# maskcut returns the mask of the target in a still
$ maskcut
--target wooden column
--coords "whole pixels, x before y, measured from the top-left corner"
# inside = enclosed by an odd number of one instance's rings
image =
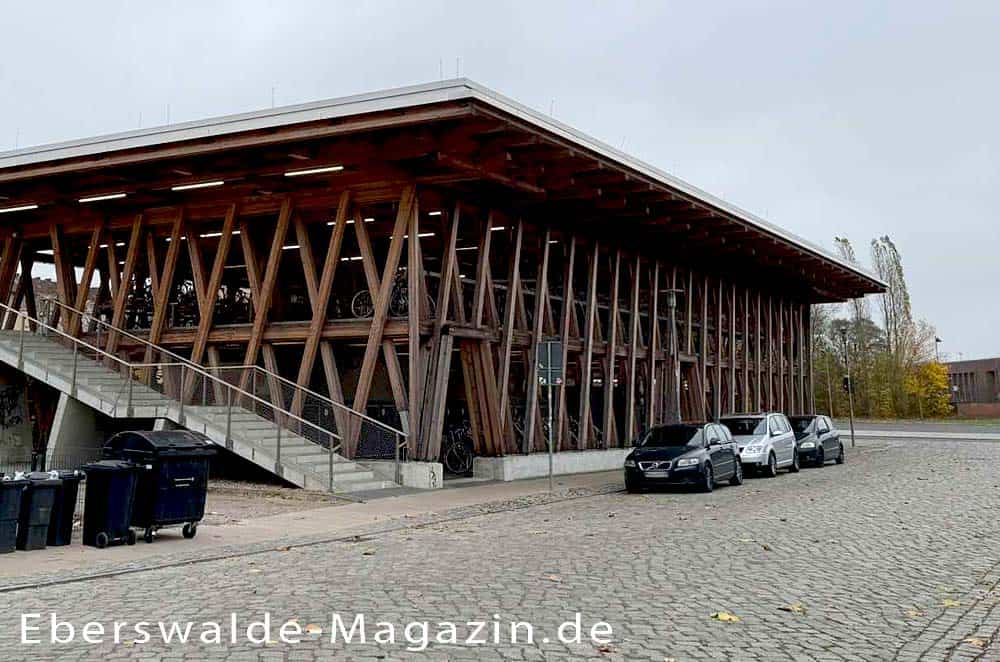
[[[708,349],[708,321],[709,303],[708,299],[709,287],[709,280],[707,276],[703,278],[703,287],[701,293],[701,313],[700,330],[701,346],[699,360],[699,369],[701,380],[699,398],[701,409],[698,417],[704,420],[710,418],[707,397],[708,371],[707,365]]]
[[[138,214],[133,219],[130,236],[119,284],[116,290],[113,305],[111,324],[112,329],[108,334],[106,350],[109,354],[116,354],[120,335],[115,330],[123,326],[128,296],[133,286],[132,280],[139,254],[144,228],[143,214]]]
[[[509,408],[509,402],[511,361],[515,328],[515,319],[521,287],[520,276],[520,266],[524,225],[523,221],[519,219],[516,224],[514,234],[514,244],[508,269],[507,290],[501,334],[500,363],[498,386],[500,393],[500,403],[499,412],[501,424],[505,436],[512,445],[514,441]],[[535,377],[531,374],[529,380]]]
[[[630,315],[630,326],[628,356],[629,365],[628,376],[628,389],[626,393],[626,433],[628,441],[635,439],[638,433],[636,423],[636,400],[635,396],[637,361],[640,328],[639,319],[639,309],[641,258],[637,253],[633,264],[632,275],[632,293]]]
[[[461,216],[461,205],[455,203],[450,225],[447,229],[448,237],[442,259],[442,267],[436,309],[430,341],[431,349],[425,387],[423,414],[424,420],[422,438],[425,443],[418,453],[419,458],[434,461],[439,457],[446,409],[447,391],[453,348],[453,339],[450,334],[443,334],[443,328],[449,318],[449,305],[452,300],[452,288],[457,272],[457,257],[456,248]]]
[[[424,294],[422,274],[422,257],[420,246],[419,204],[415,198],[408,222],[407,257],[407,277],[408,299],[407,323],[408,333],[408,376],[410,416],[409,425],[409,449],[411,454],[417,450],[417,445],[421,443],[419,426],[421,417],[421,388],[424,371],[420,335],[421,312],[424,302]]]
[[[580,380],[581,392],[579,414],[579,449],[585,449],[589,448],[593,422],[591,409],[592,367],[594,344],[595,323],[597,312],[597,283],[599,267],[600,253],[599,242],[595,239],[589,261],[584,336],[584,350],[581,359]]]
[[[415,189],[411,186],[404,191],[399,205],[386,261],[378,291],[373,293],[373,318],[360,371],[359,381],[355,392],[353,408],[360,413],[365,413],[374,375],[375,362],[378,356],[388,315],[388,307],[396,272],[402,252],[403,238],[411,216],[415,211],[416,200]],[[404,427],[409,428],[408,412],[400,412]]]
[[[616,356],[618,344],[619,289],[621,254],[621,250],[617,249],[613,260],[609,315],[607,348],[605,356],[605,375],[603,413],[604,435],[607,448],[613,447],[617,442],[617,432],[614,417],[614,399],[616,364]]]
[[[535,433],[537,418],[540,414],[538,407],[540,386],[536,377],[538,369],[538,347],[543,337],[545,326],[545,309],[548,296],[548,268],[550,255],[551,233],[547,228],[542,236],[541,253],[535,288],[535,304],[532,322],[532,332],[528,357],[527,394],[524,422],[524,445],[521,451],[527,453],[535,448]],[[549,436],[554,433],[550,429]],[[551,401],[547,406],[552,407]]]
[[[729,412],[730,414],[736,411],[736,282],[730,286],[729,295]]]
[[[208,337],[213,325],[215,308],[215,300],[221,284],[236,222],[237,208],[235,204],[229,206],[225,215],[217,249],[203,297],[200,301],[200,314],[196,334],[192,346],[190,360],[197,364],[201,364],[208,344]],[[192,271],[197,272],[203,271],[199,257],[192,254]]]
[[[568,344],[574,305],[573,282],[574,266],[576,247],[576,235],[570,235],[569,244],[564,273],[562,300],[563,298],[561,321],[562,365],[566,368],[568,360]],[[565,440],[568,430],[568,418],[566,412],[566,402],[565,387],[557,389],[558,395],[557,419],[555,422],[556,450],[562,450],[565,444]]]
[[[649,339],[647,349],[647,412],[646,429],[651,428],[656,422],[656,416],[658,393],[662,386],[659,382],[656,368],[657,364],[656,357],[659,350],[659,333],[658,306],[659,296],[660,262],[654,260],[652,267],[649,309],[650,313],[649,328]]]
[[[773,296],[768,294],[767,321],[767,330],[766,334],[767,340],[767,401],[764,410],[772,410],[778,407],[774,392],[774,340],[773,331],[774,323]]]

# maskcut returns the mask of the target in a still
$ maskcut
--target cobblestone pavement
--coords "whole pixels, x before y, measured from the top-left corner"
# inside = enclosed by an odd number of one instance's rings
[[[920,441],[864,441],[844,465],[746,481],[740,488],[722,487],[712,494],[672,493],[633,495],[600,489],[557,500],[530,498],[482,510],[470,509],[355,538],[31,589],[0,592],[0,660],[64,660],[129,659],[197,660],[456,659],[842,660],[1000,660],[1000,532],[998,526],[1000,444]],[[432,644],[424,651],[409,651],[401,630],[394,645],[373,644],[374,621],[429,621],[432,640],[440,620],[460,623],[459,641],[467,635],[466,621],[486,620],[490,639],[494,614],[502,621],[528,621],[534,626],[535,643]],[[226,628],[232,611],[242,627],[270,612],[273,644],[167,645],[155,638],[147,644],[132,643],[135,621],[194,621],[194,640],[203,621],[221,621]],[[595,621],[607,621],[613,631],[611,644],[563,643],[555,636],[560,623],[571,620],[580,611],[585,632]],[[369,643],[330,644],[330,614],[340,613],[349,626],[356,613],[366,614]],[[277,626],[290,619],[323,629],[294,645],[278,642]],[[49,645],[48,613],[77,626],[76,644]],[[19,644],[19,618],[26,612],[42,613],[39,646]],[[89,620],[105,623],[107,643],[82,644],[79,629]],[[115,621],[128,621],[121,645],[110,642]],[[734,614],[739,622],[722,622],[711,615]]]

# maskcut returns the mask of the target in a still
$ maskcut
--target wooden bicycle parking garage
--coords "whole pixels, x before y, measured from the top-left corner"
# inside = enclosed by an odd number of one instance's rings
[[[872,275],[732,206],[469,81],[458,80],[0,155],[0,300],[34,317],[42,307],[30,274],[54,268],[58,301],[208,367],[260,365],[269,372],[406,430],[409,458],[435,461],[452,426],[469,425],[478,455],[495,456],[543,451],[547,443],[545,392],[536,383],[536,345],[547,336],[562,339],[567,378],[555,404],[554,446],[561,451],[620,447],[652,424],[743,410],[813,411],[809,305],[855,298],[882,288]],[[115,355],[135,358],[149,347],[122,333],[104,333],[78,315],[62,315],[61,328]],[[340,453],[351,459],[372,451],[356,428],[344,437]],[[296,411],[300,392],[277,385],[265,390],[285,410]],[[350,432],[341,415],[329,423]]]

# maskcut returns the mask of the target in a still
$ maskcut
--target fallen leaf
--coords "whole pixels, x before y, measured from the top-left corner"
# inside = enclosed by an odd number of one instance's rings
[[[612,653],[614,649],[611,646],[607,645],[602,645],[597,647],[597,651],[603,654],[607,654]]]
[[[373,549],[367,549],[362,552],[362,555],[368,556],[375,555],[376,551]]]
[[[794,604],[783,605],[778,607],[778,609],[787,612],[798,614],[804,614],[806,611],[805,607],[800,603],[792,603]]]
[[[322,629],[319,625],[313,624],[308,624],[305,628],[305,632],[309,634],[322,634]]]
[[[741,621],[740,617],[727,611],[714,612],[716,613],[711,614],[711,618],[723,622],[732,623],[736,623]]]
[[[916,609],[906,610],[906,616],[910,618],[919,618],[925,616],[925,612]]]
[[[555,583],[559,583],[561,580],[559,576],[555,575],[550,575],[546,578],[550,581]]]
[[[962,604],[958,601],[950,599],[944,599],[940,605],[947,608],[952,607],[958,607]]]
[[[985,638],[979,637],[968,637],[964,639],[963,638],[962,642],[981,648],[985,648],[989,642],[989,640]]]
[[[770,551],[772,550],[771,546],[765,543],[762,543],[761,546],[764,551]]]

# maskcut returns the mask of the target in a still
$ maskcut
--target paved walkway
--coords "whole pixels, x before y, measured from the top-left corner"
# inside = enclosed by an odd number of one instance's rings
[[[329,509],[331,530],[313,536],[304,522],[284,519],[294,530],[281,548],[278,540],[214,548],[217,556],[190,563],[197,544],[177,541],[175,563],[165,556],[111,568],[116,574],[0,593],[0,659],[7,661],[123,659],[269,661],[354,660],[784,660],[959,660],[1000,661],[1000,473],[1000,444],[915,439],[887,440],[861,439],[845,464],[752,480],[708,494],[674,492],[633,495],[623,493],[618,473],[568,479],[559,494],[547,496],[543,481],[466,488],[373,504],[348,527],[344,507]],[[298,644],[281,643],[273,630],[270,642],[165,643],[161,637],[139,644],[130,628],[122,642],[83,643],[49,644],[48,613],[79,628],[93,620],[111,629],[115,621],[226,622],[234,612],[242,628],[269,613],[276,625],[293,621],[309,631]],[[494,621],[522,621],[532,624],[536,639],[466,644],[468,621]],[[602,620],[612,628],[611,643],[559,640],[554,634],[578,612],[585,629]],[[351,624],[356,614],[366,615],[366,642],[330,642],[334,614]],[[39,613],[43,644],[25,647],[17,638],[23,613]],[[439,622],[461,623],[460,642],[436,641]],[[407,642],[403,626],[429,622],[430,642],[421,651],[419,630]],[[377,621],[395,624],[395,644],[376,642]]]
[[[453,511],[530,496],[548,498],[548,479],[502,483],[462,482],[456,486],[351,504],[326,507],[259,518],[234,525],[200,526],[195,540],[187,540],[182,537],[179,528],[164,529],[152,545],[140,540],[135,546],[116,546],[101,550],[80,544],[80,530],[74,531],[74,544],[29,553],[19,552],[0,557],[0,589],[145,568],[197,559],[216,558],[253,551],[281,548],[300,542],[340,538],[355,531],[410,523],[416,518],[434,518]],[[556,496],[620,481],[619,471],[558,477],[555,482]]]

